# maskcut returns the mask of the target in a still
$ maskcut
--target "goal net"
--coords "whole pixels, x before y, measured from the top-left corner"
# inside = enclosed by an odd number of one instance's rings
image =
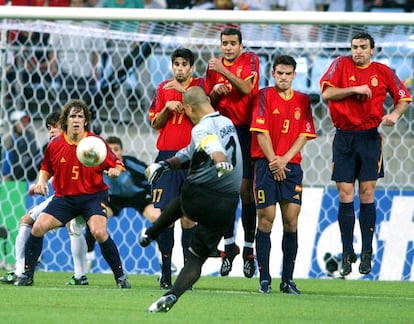
[[[34,131],[33,143],[40,148],[47,142],[46,115],[60,109],[69,98],[83,98],[94,111],[93,130],[105,137],[115,135],[122,139],[125,152],[150,164],[156,156],[155,142],[158,134],[149,127],[147,112],[156,88],[161,81],[170,78],[171,52],[179,47],[187,47],[196,53],[195,76],[204,76],[209,57],[219,56],[219,32],[229,24],[230,11],[224,19],[208,11],[196,13],[197,19],[191,21],[192,11],[173,11],[169,17],[162,9],[158,18],[156,11],[139,11],[137,21],[132,20],[138,13],[133,11],[122,21],[105,10],[105,16],[79,20],[80,15],[74,15],[72,20],[34,19],[20,19],[17,8],[14,17],[7,16],[0,20],[0,45],[2,148],[7,135],[13,128],[12,113],[20,110],[31,116],[29,125]],[[260,88],[273,84],[271,70],[273,58],[278,54],[291,54],[298,62],[294,88],[310,95],[318,138],[306,145],[303,152],[304,184],[304,199],[299,225],[299,252],[296,264],[295,277],[312,278],[335,276],[336,272],[327,270],[325,257],[329,254],[340,259],[341,247],[339,230],[336,217],[338,202],[337,192],[331,179],[331,147],[334,131],[325,102],[321,98],[318,80],[336,56],[350,54],[350,37],[357,31],[369,31],[376,41],[376,51],[374,59],[391,66],[411,90],[413,78],[414,26],[401,22],[400,16],[392,14],[395,19],[391,22],[384,17],[366,24],[366,16],[344,15],[354,21],[346,25],[337,25],[333,17],[327,22],[312,15],[302,14],[298,17],[294,12],[278,13],[271,22],[267,13],[254,21],[247,20],[251,12],[237,12],[237,21],[231,24],[241,27],[245,49],[255,51],[260,57]],[[378,216],[374,242],[374,260],[372,273],[367,277],[373,279],[414,280],[413,254],[414,168],[413,112],[411,107],[394,128],[379,127],[384,137],[385,178],[379,180],[376,198]],[[159,265],[155,244],[144,250],[136,242],[142,228],[149,225],[142,215],[131,209],[124,209],[117,218],[109,220],[109,230],[120,251],[127,273],[158,273]],[[26,179],[26,175],[16,181],[2,181],[0,189],[1,207],[0,225],[7,229],[4,248],[0,253],[0,266],[12,267],[14,262],[14,243],[20,218],[27,209],[40,202],[42,198],[27,196],[27,185],[34,179]],[[73,271],[67,232],[63,229],[46,235],[40,268],[53,271]],[[282,256],[280,251],[281,229],[280,215],[277,216],[272,236],[273,243],[271,270],[273,276],[279,277]],[[177,223],[173,262],[179,267],[183,265],[180,242],[180,229]],[[218,274],[221,260],[211,259],[203,269],[203,274]],[[97,257],[92,272],[110,271],[97,248]],[[236,258],[232,274],[242,276],[242,258]],[[237,243],[243,245],[242,230],[238,214],[237,223]],[[359,226],[355,225],[355,241],[360,244]],[[392,100],[388,98],[384,107],[386,111],[392,110]],[[155,17],[149,22],[149,14]],[[350,278],[359,278],[355,273]]]

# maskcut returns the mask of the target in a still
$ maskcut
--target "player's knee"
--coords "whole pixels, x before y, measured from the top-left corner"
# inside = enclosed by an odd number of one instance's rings
[[[98,243],[102,243],[106,241],[108,239],[108,235],[106,229],[107,228],[93,228],[95,229],[90,229],[93,236]]]
[[[42,224],[37,222],[36,221],[32,228],[32,234],[37,237],[41,237],[45,235],[45,234],[49,229],[47,225],[46,224]]]
[[[27,214],[25,214],[25,215],[21,217],[20,221],[20,225],[28,225],[32,226],[34,223],[33,219]]]

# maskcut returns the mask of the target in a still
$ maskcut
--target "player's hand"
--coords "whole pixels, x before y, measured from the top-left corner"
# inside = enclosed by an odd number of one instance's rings
[[[176,80],[174,79],[166,83],[163,87],[163,89],[171,90],[172,89],[177,91],[183,93],[186,91],[185,88]]]
[[[47,196],[49,193],[49,189],[47,183],[36,183],[29,188],[29,194],[31,195],[38,194],[43,196]]]
[[[231,89],[224,83],[219,83],[214,85],[213,90],[215,92],[219,95],[227,95],[229,93]]]
[[[220,177],[229,173],[232,172],[233,168],[234,168],[232,164],[228,162],[219,162],[215,165],[218,176],[219,177]]]
[[[161,162],[153,163],[147,167],[145,171],[145,175],[150,185],[154,183],[161,177],[164,172],[170,169],[170,165],[165,161],[159,161]]]
[[[208,65],[208,69],[220,73],[225,69],[222,62],[220,58],[213,57],[209,60]]]
[[[104,173],[110,178],[114,178],[119,176],[121,172],[118,168],[109,168],[108,170],[104,170]]]
[[[31,197],[32,196],[35,194],[34,190],[35,184],[31,184],[28,189],[28,193]]]
[[[367,99],[371,99],[372,97],[372,92],[369,86],[365,84],[364,85],[358,86],[357,85],[354,89],[356,94],[356,96],[359,101],[363,101]]]
[[[392,113],[390,114],[384,115],[382,118],[382,125],[387,126],[394,126],[397,122],[400,116],[398,113]]]
[[[168,101],[167,104],[168,109],[173,112],[176,113],[181,113],[183,109],[183,106],[182,102],[178,101]]]

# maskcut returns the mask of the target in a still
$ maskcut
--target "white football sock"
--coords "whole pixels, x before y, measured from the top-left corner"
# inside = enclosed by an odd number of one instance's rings
[[[17,234],[15,242],[15,254],[16,259],[15,268],[15,274],[19,276],[20,275],[24,273],[25,269],[25,246],[28,239],[30,235],[32,227],[28,225],[24,224],[19,226],[18,234]]]
[[[71,250],[73,259],[74,267],[74,278],[79,279],[86,274],[86,260],[87,246],[86,241],[83,235],[80,235],[70,234]]]

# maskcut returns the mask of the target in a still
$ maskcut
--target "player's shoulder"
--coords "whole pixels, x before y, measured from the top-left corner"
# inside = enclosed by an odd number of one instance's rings
[[[300,100],[305,100],[309,101],[310,99],[309,95],[307,93],[300,91],[296,90],[292,90],[294,91],[294,96],[295,96]]]
[[[266,95],[270,93],[271,93],[275,92],[275,88],[272,86],[268,86],[264,87],[259,90],[259,94]]]
[[[392,71],[392,68],[385,64],[377,61],[372,61],[370,65],[376,69],[386,71]]]
[[[242,56],[251,58],[252,57],[257,58],[259,57],[257,53],[252,51],[245,51],[240,55]]]
[[[58,145],[65,142],[65,138],[64,133],[62,133],[54,137],[49,141],[48,146],[48,147],[56,145]]]
[[[133,163],[144,166],[146,166],[148,165],[144,162],[140,160],[136,157],[129,155],[123,155],[122,159],[123,159],[125,165],[125,162]]]

